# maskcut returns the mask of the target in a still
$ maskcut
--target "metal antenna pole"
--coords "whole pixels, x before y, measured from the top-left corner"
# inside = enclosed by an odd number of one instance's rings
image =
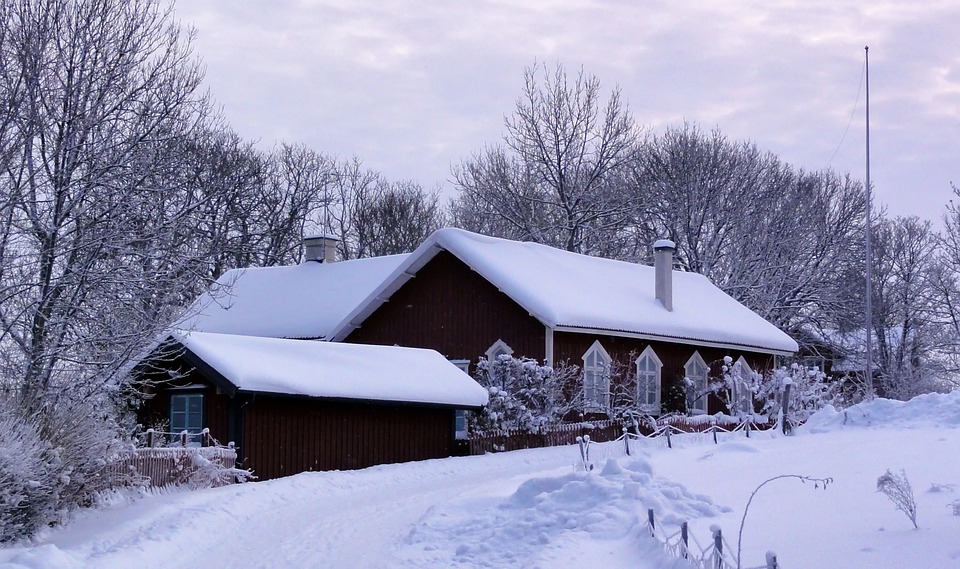
[[[871,235],[872,231],[871,216],[870,148],[869,77],[869,47],[865,46],[866,106],[866,229],[865,233],[866,257],[866,322],[865,327],[866,349],[865,376],[868,397],[873,396],[873,374],[872,333],[873,329],[872,298],[872,258]]]

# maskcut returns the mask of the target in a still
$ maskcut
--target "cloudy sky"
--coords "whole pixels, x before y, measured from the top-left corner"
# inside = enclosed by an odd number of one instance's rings
[[[864,46],[870,45],[871,176],[877,200],[895,214],[937,219],[951,196],[950,181],[960,183],[960,3],[955,0],[871,0],[763,0],[735,1],[684,0],[428,1],[330,0],[179,0],[176,16],[197,29],[196,53],[206,62],[208,87],[236,132],[268,148],[278,141],[301,142],[317,150],[344,158],[354,155],[392,179],[412,179],[450,193],[450,167],[503,136],[503,116],[511,113],[522,86],[523,70],[537,61],[583,70],[599,78],[605,92],[619,86],[637,122],[655,131],[690,120],[707,130],[717,127],[730,138],[751,140],[790,163],[808,169],[830,168],[864,177]]]

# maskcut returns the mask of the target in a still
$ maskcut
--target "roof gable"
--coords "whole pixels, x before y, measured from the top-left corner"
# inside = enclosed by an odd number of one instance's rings
[[[546,326],[555,329],[602,331],[614,335],[635,335],[669,341],[747,347],[754,351],[790,353],[797,351],[797,344],[787,335],[715,286],[703,275],[673,271],[673,311],[667,311],[655,297],[654,267],[577,254],[539,244],[488,237],[449,227],[434,233],[331,331],[331,340],[342,340],[443,249],[450,252],[520,305]]]

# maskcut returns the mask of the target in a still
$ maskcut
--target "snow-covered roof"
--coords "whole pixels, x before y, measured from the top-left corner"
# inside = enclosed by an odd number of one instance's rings
[[[179,328],[204,332],[223,333],[282,338],[325,338],[334,326],[371,293],[395,269],[407,258],[406,254],[328,263],[309,262],[294,266],[238,269],[227,272],[204,294],[192,305],[184,319],[178,324]]]
[[[424,349],[257,337],[240,335],[177,331],[171,337],[221,375],[240,391],[331,398],[446,405],[467,408],[478,407],[487,403],[487,391],[436,351]]]
[[[786,334],[712,284],[706,277],[695,273],[673,272],[673,310],[668,312],[655,296],[655,267],[577,254],[539,244],[488,237],[458,229],[446,228],[435,232],[333,329],[329,338],[335,341],[343,339],[441,250],[449,251],[546,325],[556,330],[602,331],[614,335],[629,335],[675,342],[750,348],[754,351],[786,354],[798,351],[797,343]]]

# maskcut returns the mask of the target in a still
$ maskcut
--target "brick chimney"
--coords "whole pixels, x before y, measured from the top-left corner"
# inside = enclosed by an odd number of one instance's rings
[[[656,297],[668,311],[672,311],[673,307],[672,300],[672,287],[673,255],[676,249],[675,243],[666,239],[660,239],[653,244],[654,254],[655,280],[655,293]]]
[[[321,235],[308,235],[303,238],[303,263],[311,262],[328,263],[333,263],[336,259],[336,247],[339,239],[333,236],[320,234]]]

